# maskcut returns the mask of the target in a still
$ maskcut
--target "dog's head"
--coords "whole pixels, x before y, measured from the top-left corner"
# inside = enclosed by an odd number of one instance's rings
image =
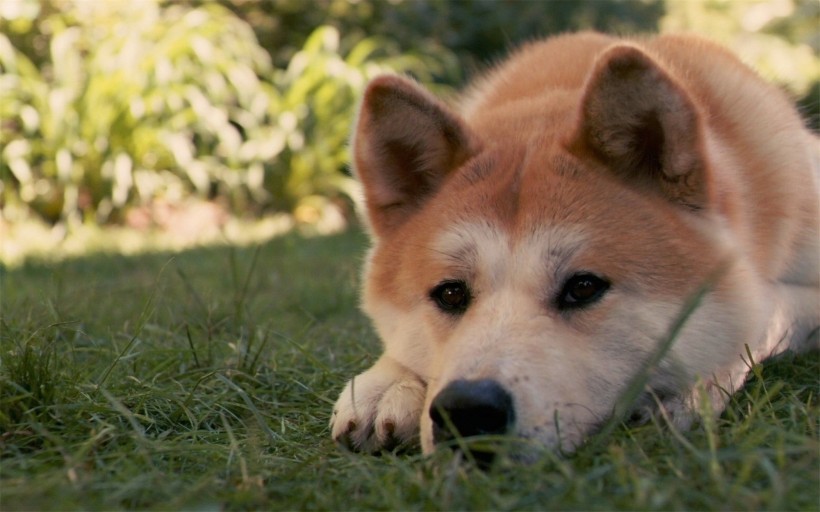
[[[727,207],[712,192],[710,163],[697,103],[662,67],[637,48],[621,44],[604,53],[579,89],[476,105],[466,119],[407,79],[383,76],[370,84],[364,97],[353,141],[355,171],[364,186],[367,216],[374,242],[365,273],[363,306],[383,338],[387,353],[426,379],[428,392],[421,424],[422,447],[428,452],[454,429],[463,435],[509,433],[550,447],[573,448],[611,416],[621,394],[667,337],[683,308],[731,249],[722,242],[719,220]],[[736,321],[738,310],[752,309],[740,284],[731,282],[743,269],[735,268],[716,280],[662,359],[647,373],[648,387],[662,401],[672,401],[693,378],[725,365],[725,351],[710,348],[722,343],[741,344],[748,325]]]

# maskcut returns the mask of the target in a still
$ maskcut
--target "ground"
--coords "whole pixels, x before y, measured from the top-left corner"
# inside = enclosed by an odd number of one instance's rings
[[[415,452],[368,457],[344,452],[331,442],[327,425],[332,404],[347,379],[371,365],[380,346],[366,319],[357,310],[358,276],[366,241],[362,232],[352,229],[339,235],[310,237],[292,233],[248,247],[224,246],[126,256],[97,253],[54,262],[34,261],[0,269],[0,508],[5,510],[106,509],[495,509],[815,509],[820,501],[819,386],[820,363],[817,352],[756,365],[750,382],[737,394],[724,415],[683,433],[669,428],[661,418],[632,430],[620,425],[567,458],[548,453],[526,468],[504,457],[489,471],[478,470],[446,450],[426,458]]]

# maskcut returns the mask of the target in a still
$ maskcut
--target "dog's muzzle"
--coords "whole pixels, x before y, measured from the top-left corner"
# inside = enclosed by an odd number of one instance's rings
[[[489,435],[503,435],[510,431],[515,420],[515,414],[512,396],[497,382],[490,379],[480,380],[456,380],[451,382],[434,398],[429,411],[433,424],[433,439],[436,444],[446,443],[455,439]],[[482,464],[490,464],[495,453],[491,450],[477,449],[471,446],[469,450],[476,461]],[[464,445],[452,443],[453,449],[459,449]]]

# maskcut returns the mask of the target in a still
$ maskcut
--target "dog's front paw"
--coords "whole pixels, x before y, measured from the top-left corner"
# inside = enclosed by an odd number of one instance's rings
[[[427,387],[420,377],[394,362],[383,357],[371,368],[348,382],[334,407],[331,421],[332,439],[351,450],[372,453],[416,444],[418,440],[419,421]]]
[[[648,421],[651,416],[658,414],[673,427],[679,430],[688,430],[699,423],[704,419],[704,415],[715,417],[719,416],[725,408],[731,394],[725,390],[734,389],[731,382],[727,379],[721,383],[717,383],[710,381],[700,382],[692,388],[675,394],[667,394],[661,398],[653,393],[646,395],[644,406],[633,412],[633,417],[640,417],[639,424]]]

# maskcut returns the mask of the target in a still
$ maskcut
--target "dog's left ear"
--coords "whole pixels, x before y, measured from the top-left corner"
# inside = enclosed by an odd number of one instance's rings
[[[607,50],[599,59],[585,87],[578,124],[571,146],[576,151],[587,154],[591,153],[620,178],[633,185],[651,189],[672,201],[694,210],[705,208],[708,202],[708,177],[702,142],[699,111],[684,89],[654,59],[633,45],[618,45]]]

